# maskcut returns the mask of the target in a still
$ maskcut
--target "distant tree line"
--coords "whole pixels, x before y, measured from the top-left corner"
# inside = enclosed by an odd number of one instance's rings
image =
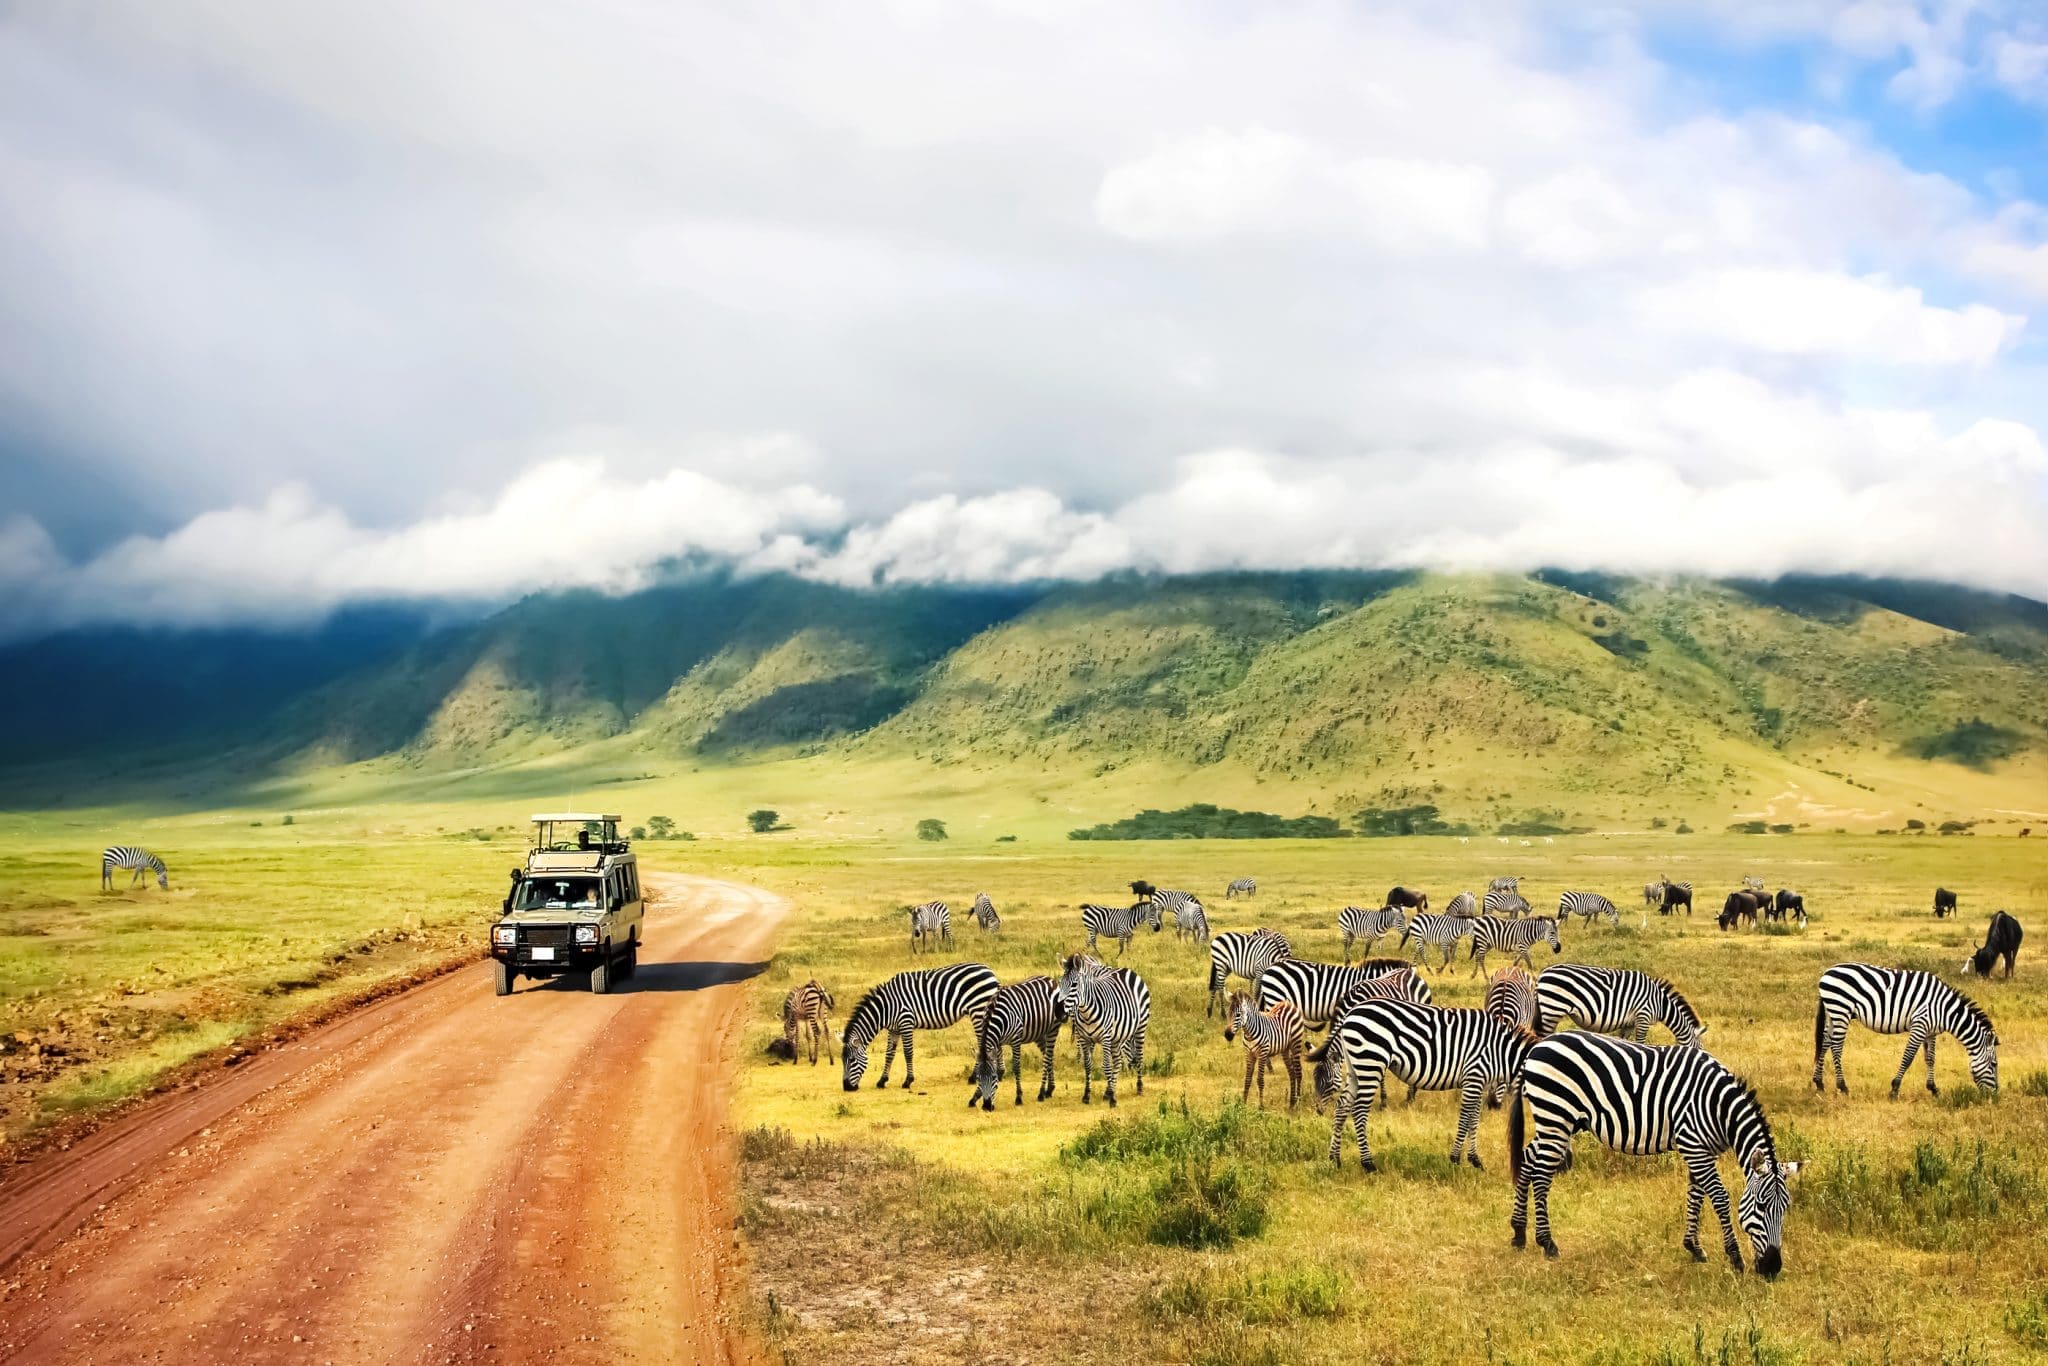
[[[1122,820],[1069,831],[1070,840],[1254,839],[1277,838],[1337,838],[1349,835],[1335,818],[1320,816],[1283,817],[1272,813],[1236,810],[1201,802],[1168,812],[1150,808]]]

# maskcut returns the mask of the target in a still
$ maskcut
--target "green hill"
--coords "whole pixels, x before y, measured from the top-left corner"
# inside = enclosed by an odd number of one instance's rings
[[[1346,819],[1358,809],[1427,803],[1476,830],[1532,820],[1603,826],[1753,819],[1819,828],[1896,826],[1913,814],[2028,822],[2048,803],[2048,608],[2026,600],[1929,585],[1810,579],[1739,585],[1544,573],[1526,577],[1247,573],[1002,591],[930,588],[853,591],[780,578],[699,581],[616,598],[580,593],[533,598],[472,626],[442,632],[216,735],[176,769],[175,799],[212,795],[259,802],[535,794],[606,782],[639,782],[682,811],[751,790],[834,820],[940,799],[979,802],[989,820],[1073,826],[1191,802]],[[0,770],[11,805],[49,801],[50,770]],[[67,801],[119,778],[72,767],[61,786]]]

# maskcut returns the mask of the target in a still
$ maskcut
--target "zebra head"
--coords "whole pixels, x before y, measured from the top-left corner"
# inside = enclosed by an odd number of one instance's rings
[[[1766,1278],[1776,1277],[1782,1269],[1782,1226],[1790,1201],[1788,1180],[1797,1174],[1803,1164],[1799,1162],[1779,1163],[1768,1148],[1759,1147],[1745,1165],[1745,1185],[1738,1209],[1738,1220],[1750,1239],[1755,1269]]]
[[[1969,1053],[1969,1068],[1973,1081],[1984,1092],[1995,1094],[1998,1088],[1997,1036],[1989,1018],[1981,1009],[1958,994],[1957,999],[1963,1006],[1961,1021],[1950,1026]]]
[[[1312,1079],[1314,1106],[1319,1115],[1337,1094],[1338,1070],[1341,1064],[1333,1034],[1332,1039],[1309,1055],[1314,1064]]]
[[[1156,897],[1143,900],[1133,905],[1132,909],[1135,915],[1134,923],[1147,923],[1156,934],[1162,930],[1162,913]]]
[[[1096,961],[1083,954],[1075,954],[1065,959],[1059,984],[1058,997],[1067,1017],[1078,1020],[1088,1002],[1091,971]]]
[[[1234,991],[1229,994],[1226,1004],[1223,1036],[1226,1042],[1234,1041],[1238,1031],[1244,1027],[1253,1008],[1253,1004],[1245,992]]]
[[[1561,954],[1561,942],[1557,920],[1538,917],[1543,925],[1541,942],[1548,942],[1553,949],[1554,954]]]
[[[968,1100],[970,1110],[978,1103],[985,1113],[994,1109],[994,1096],[1004,1076],[1001,1044],[990,1042],[980,1048],[970,1079],[975,1087]]]

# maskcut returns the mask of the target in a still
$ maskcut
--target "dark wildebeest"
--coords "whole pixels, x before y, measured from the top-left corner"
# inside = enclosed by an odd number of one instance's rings
[[[1427,911],[1429,904],[1426,893],[1396,886],[1387,895],[1385,905],[1398,908]]]
[[[1972,954],[1963,964],[1964,971],[1988,978],[1998,959],[2003,958],[2005,967],[2004,976],[2009,979],[2014,969],[2016,955],[2023,936],[2023,929],[2016,918],[2002,910],[1994,913],[1988,927],[1986,944]]]
[[[1717,921],[1720,929],[1728,930],[1745,918],[1754,929],[1761,904],[1766,904],[1766,899],[1751,891],[1736,891],[1730,893],[1724,903],[1724,908]]]
[[[1957,912],[1957,894],[1947,889],[1938,887],[1934,894],[1934,914],[1938,919]]]
[[[1803,895],[1781,888],[1774,899],[1765,909],[1766,918],[1783,921],[1790,913],[1802,927],[1808,918],[1803,903]]]
[[[1693,911],[1693,892],[1690,884],[1674,884],[1667,880],[1664,885],[1660,914],[1672,914],[1678,906],[1683,906],[1689,916]]]

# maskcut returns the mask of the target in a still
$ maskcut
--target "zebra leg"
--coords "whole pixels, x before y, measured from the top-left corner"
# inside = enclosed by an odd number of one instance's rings
[[[1467,1078],[1462,1090],[1458,1127],[1449,1159],[1454,1170],[1462,1152],[1473,1169],[1484,1170],[1477,1148],[1476,1133],[1482,1101],[1489,1088],[1488,1078],[1474,1073]]]
[[[1367,1173],[1377,1172],[1377,1167],[1370,1153],[1368,1130],[1371,1109],[1376,1101],[1383,1085],[1383,1074],[1370,1069],[1367,1075],[1358,1082],[1359,1092],[1352,1109],[1352,1119],[1360,1151],[1362,1169]]]
[[[1927,1036],[1928,1032],[1924,1023],[1917,1018],[1909,1028],[1908,1043],[1898,1070],[1891,1083],[1890,1091],[1893,1099],[1897,1098],[1900,1086],[1918,1051],[1924,1046],[1931,1048],[1931,1040]],[[1933,1090],[1931,1073],[1928,1086]]]
[[[1935,1049],[1939,1033],[1930,1027],[1924,1049],[1927,1076],[1926,1088],[1930,1095],[1938,1095],[1938,1089],[1935,1078]]]
[[[1079,1044],[1084,1068],[1084,1091],[1083,1100],[1084,1104],[1092,1104],[1092,1071],[1094,1046],[1092,1042],[1084,1041]]]
[[[1117,1105],[1115,1089],[1121,1050],[1118,1044],[1105,1037],[1102,1046],[1105,1081],[1105,1094],[1107,1103],[1112,1109]]]
[[[905,1029],[903,1040],[903,1052],[906,1068],[905,1078],[902,1084],[903,1089],[910,1089],[914,1080],[914,1030]]]
[[[1091,929],[1088,933],[1086,952],[1093,956],[1097,951],[1098,936],[1096,931]]]
[[[1354,939],[1354,935],[1349,932],[1345,932],[1343,937],[1344,959],[1344,966],[1349,966]]]
[[[1845,1018],[1831,1033],[1830,1048],[1838,1092],[1846,1095],[1849,1091],[1843,1074],[1842,1059],[1846,1038],[1848,1023]]]
[[[1569,1152],[1567,1140],[1548,1140],[1540,1138],[1529,1145],[1529,1151],[1536,1155],[1528,1163],[1530,1174],[1529,1182],[1535,1208],[1536,1242],[1549,1260],[1558,1257],[1558,1249],[1552,1236],[1549,1218],[1548,1201],[1551,1184],[1564,1156]]]
[[[884,1065],[880,1075],[875,1084],[878,1089],[887,1085],[889,1074],[892,1068],[898,1045],[898,1033],[892,1028],[888,1033]]]
[[[1021,1107],[1022,1101],[1021,1072],[1021,1060],[1022,1040],[1012,1042],[1012,1070],[1015,1087],[1015,1104]]]
[[[1057,1032],[1052,1035],[1039,1041],[1038,1046],[1041,1053],[1042,1070],[1041,1085],[1038,1099],[1041,1103],[1053,1094],[1054,1086],[1054,1054],[1056,1050]]]
[[[1645,1012],[1639,1012],[1636,1018],[1633,1039],[1639,1045],[1647,1043],[1652,1018]]]
[[[1689,1252],[1696,1263],[1703,1263],[1707,1260],[1698,1240],[1698,1225],[1705,1194],[1690,1170],[1688,1174],[1687,1211],[1683,1248]]]
[[[1475,948],[1472,958],[1473,965],[1471,975],[1475,977],[1484,972],[1487,955],[1489,951]]]
[[[1302,1086],[1301,1044],[1297,1040],[1283,1053],[1283,1060],[1289,1074],[1289,1110],[1294,1110],[1297,1106]]]
[[[1724,1234],[1724,1249],[1734,1270],[1739,1274],[1745,1269],[1737,1240],[1728,1191],[1721,1181],[1712,1153],[1685,1154],[1694,1183],[1703,1189],[1712,1202]]]
[[[1247,1046],[1245,1053],[1245,1068],[1243,1088],[1240,1103],[1248,1105],[1255,1075],[1258,1069],[1258,1054],[1254,1048]]]
[[[1142,1098],[1144,1092],[1144,1052],[1147,1029],[1142,1023],[1133,1040],[1131,1056],[1131,1063],[1136,1076],[1136,1094]]]

